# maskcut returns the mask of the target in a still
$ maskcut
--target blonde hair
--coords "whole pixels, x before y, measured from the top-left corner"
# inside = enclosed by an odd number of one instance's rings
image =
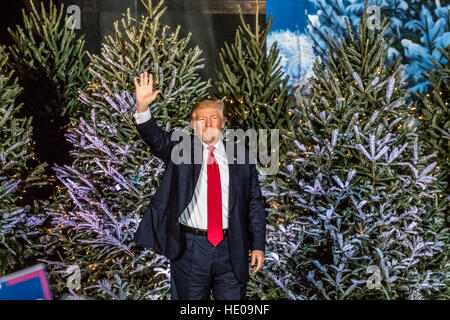
[[[203,100],[196,101],[192,104],[191,113],[191,119],[193,119],[194,112],[198,109],[208,106],[215,106],[220,109],[221,113],[225,118],[224,113],[225,105],[223,101],[219,99],[215,100],[205,99],[201,99]]]

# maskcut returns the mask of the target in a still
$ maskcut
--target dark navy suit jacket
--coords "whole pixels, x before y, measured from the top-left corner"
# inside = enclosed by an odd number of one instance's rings
[[[134,242],[165,256],[169,259],[175,259],[180,253],[180,240],[179,217],[192,199],[201,168],[203,145],[198,137],[192,134],[184,134],[184,142],[189,141],[191,154],[185,156],[190,156],[191,161],[182,162],[174,161],[171,156],[172,152],[176,152],[182,144],[180,139],[172,139],[174,131],[170,134],[158,126],[153,118],[141,124],[136,124],[137,129],[145,143],[150,147],[152,153],[163,161],[166,165],[166,169],[159,187],[153,196],[134,236]],[[261,191],[255,163],[250,161],[249,149],[241,143],[233,143],[234,153],[226,152],[234,156],[228,158],[229,174],[229,218],[228,222],[231,260],[232,267],[237,279],[242,283],[249,281],[249,250],[265,250],[266,217],[265,212],[265,203]],[[241,154],[238,150],[242,151],[245,155],[245,161],[239,161]],[[185,148],[177,154],[183,155]],[[227,149],[227,143],[223,143]]]

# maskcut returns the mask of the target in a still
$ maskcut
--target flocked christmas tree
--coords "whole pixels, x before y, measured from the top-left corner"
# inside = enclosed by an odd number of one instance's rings
[[[32,136],[33,130],[30,117],[18,118],[17,114],[23,105],[17,103],[16,98],[23,90],[18,84],[18,80],[8,63],[8,55],[4,46],[0,46],[0,53],[0,276],[20,269],[28,265],[33,258],[40,255],[43,250],[43,245],[38,237],[42,236],[40,229],[45,219],[42,208],[42,203],[35,201],[29,204],[24,199],[29,188],[42,186],[46,185],[46,177],[43,173],[46,163],[37,166],[33,169],[29,169],[29,161],[34,157]]]
[[[436,160],[441,168],[441,180],[444,188],[449,186],[447,179],[450,168],[450,112],[449,108],[450,100],[450,45],[444,49],[440,49],[441,56],[438,60],[432,59],[434,67],[427,72],[426,77],[430,84],[427,88],[427,92],[425,95],[417,96],[418,104],[418,118],[421,124],[419,129],[422,136],[425,150],[428,151],[432,150],[437,152],[437,158]],[[450,191],[448,188],[446,194],[450,195]]]
[[[132,240],[142,215],[158,185],[165,167],[164,163],[152,154],[140,137],[131,115],[136,112],[135,91],[133,79],[146,70],[153,75],[155,89],[163,91],[150,107],[153,116],[162,128],[169,131],[176,128],[188,129],[190,107],[193,101],[206,96],[209,82],[200,81],[197,70],[203,67],[198,47],[188,48],[190,36],[179,39],[179,26],[174,30],[161,24],[160,19],[165,10],[162,0],[155,7],[150,0],[146,6],[149,16],[133,17],[128,9],[123,19],[114,23],[114,35],[106,37],[102,46],[102,56],[92,56],[90,71],[94,78],[88,91],[80,94],[81,101],[92,110],[90,117],[73,126],[66,138],[74,145],[76,161],[70,166],[55,166],[58,178],[64,185],[56,196],[55,207],[47,211],[52,217],[53,227],[49,230],[47,252],[58,259],[46,260],[51,271],[50,276],[53,289],[56,295],[66,292],[104,299],[164,299],[169,297],[169,262],[165,257],[148,250],[142,250]]]
[[[371,16],[368,23],[372,28],[379,28],[382,18],[388,18],[390,23],[386,35],[394,39],[389,50],[389,59],[400,54],[404,57],[403,63],[408,64],[407,73],[407,81],[412,92],[423,92],[429,83],[423,74],[427,68],[432,67],[431,58],[439,59],[439,48],[443,48],[450,44],[450,6],[439,0],[434,1],[426,0],[370,0],[368,4],[374,6],[369,9]],[[349,18],[354,29],[357,26],[364,7],[364,0],[341,0],[337,1],[317,0],[309,0],[314,3],[318,11],[308,27],[308,33],[314,44],[314,50],[321,56],[326,56],[328,37],[337,36],[346,37],[346,29],[345,18]]]
[[[266,268],[259,281],[253,281],[249,287],[253,295],[263,298],[311,299],[418,299],[430,297],[448,297],[449,266],[443,253],[448,232],[445,228],[444,214],[437,200],[441,193],[434,177],[437,173],[436,154],[424,154],[420,146],[416,122],[407,100],[403,69],[398,58],[386,65],[390,42],[386,40],[385,33],[388,27],[385,19],[381,30],[368,30],[367,15],[363,14],[355,35],[347,21],[348,33],[346,38],[332,40],[326,61],[314,65],[314,76],[311,80],[312,92],[309,105],[295,111],[298,118],[298,128],[293,136],[285,136],[291,143],[291,150],[282,160],[281,178],[263,186],[263,193],[271,205],[268,228]]]
[[[443,49],[439,49],[442,55],[438,60],[432,59],[433,68],[428,71],[425,76],[430,83],[427,87],[427,92],[423,95],[416,95],[416,104],[418,111],[418,118],[420,125],[418,129],[425,152],[437,152],[436,161],[440,170],[436,175],[437,183],[444,192],[439,194],[437,201],[446,213],[446,222],[448,227],[450,227],[450,185],[449,181],[450,163],[450,113],[449,109],[450,99],[450,45]],[[447,249],[443,251],[447,257],[445,260],[448,265],[450,263],[450,236],[447,232],[447,237],[445,241]]]

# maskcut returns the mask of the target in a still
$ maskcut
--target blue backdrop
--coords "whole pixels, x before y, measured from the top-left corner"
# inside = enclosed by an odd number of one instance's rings
[[[314,12],[314,6],[307,0],[266,0],[266,12],[267,18],[270,14],[274,17],[274,21],[272,27],[272,31],[289,29],[290,30],[297,30],[303,32],[307,24],[306,12],[309,14]]]
[[[314,15],[315,11],[314,6],[307,0],[267,0],[266,5],[266,17],[273,16],[273,20],[272,27],[267,40],[267,51],[269,51],[273,43],[276,41],[280,50],[281,60],[281,64],[284,72],[290,76],[289,84],[298,85],[312,75],[312,67],[315,57],[312,48],[312,43],[305,33],[308,23],[308,15]]]

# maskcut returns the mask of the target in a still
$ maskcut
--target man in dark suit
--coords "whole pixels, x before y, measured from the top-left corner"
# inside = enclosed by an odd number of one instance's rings
[[[211,289],[215,300],[246,299],[245,293],[249,277],[249,254],[254,274],[263,267],[264,260],[266,221],[264,201],[261,191],[255,163],[246,163],[251,158],[249,149],[241,144],[224,142],[222,132],[226,122],[223,112],[223,102],[219,100],[205,100],[192,107],[191,124],[195,134],[184,135],[182,143],[175,136],[180,134],[169,133],[159,127],[151,116],[149,106],[156,98],[161,90],[153,91],[153,79],[146,72],[140,75],[140,84],[135,77],[137,111],[134,115],[137,129],[141,137],[150,148],[152,153],[163,161],[167,166],[161,184],[153,196],[134,236],[135,242],[170,259],[171,290],[172,299],[185,299],[206,300],[210,298]],[[246,160],[237,162],[237,158]],[[180,156],[185,157],[180,161]]]

